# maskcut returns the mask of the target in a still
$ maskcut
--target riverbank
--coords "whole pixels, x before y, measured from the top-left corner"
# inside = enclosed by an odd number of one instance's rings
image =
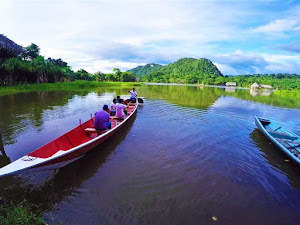
[[[46,224],[43,218],[31,212],[30,207],[22,203],[18,205],[15,205],[11,203],[6,203],[2,202],[1,204],[0,202],[0,220],[2,225],[10,225],[14,224],[15,225],[19,224],[26,225],[33,224],[40,225],[44,225]]]
[[[30,84],[11,86],[1,86],[0,89],[0,96],[29,92],[46,91],[62,91],[60,90],[67,91],[82,91],[86,89],[91,89],[95,88],[96,89],[102,87],[118,87],[131,88],[134,86],[139,86],[142,84],[135,82],[106,82],[88,81],[76,80],[78,81],[70,82],[49,83],[37,84]]]
[[[149,85],[163,85],[180,86],[192,86],[205,87],[209,87],[224,88],[241,89],[249,89],[251,88],[243,87],[231,87],[216,85],[212,85],[196,84],[188,84],[172,83],[155,83],[149,82],[145,82],[142,84]]]

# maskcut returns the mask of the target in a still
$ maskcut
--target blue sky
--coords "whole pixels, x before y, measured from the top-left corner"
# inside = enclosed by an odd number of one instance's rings
[[[208,58],[226,75],[233,75],[249,73],[275,73],[284,72],[300,74],[300,1],[259,0],[255,1],[209,0],[205,1],[197,0],[151,0],[138,1],[134,0],[54,0],[50,1],[34,0],[1,0],[0,15],[0,32],[20,45],[27,46],[32,42],[41,47],[41,54],[46,57],[61,58],[69,63],[76,70],[82,68],[90,72],[111,72],[113,68],[117,67],[124,71],[131,68],[148,63],[156,63],[167,64],[183,57]]]

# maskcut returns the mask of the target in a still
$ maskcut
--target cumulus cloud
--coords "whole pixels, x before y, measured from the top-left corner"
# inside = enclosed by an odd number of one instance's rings
[[[288,44],[277,46],[278,49],[280,49],[292,52],[300,53],[300,41],[296,41]]]
[[[211,57],[213,61],[220,65],[223,69],[226,74],[234,74],[255,73],[261,73],[269,64],[262,56],[253,54],[246,54],[239,50],[231,54],[221,54],[214,56]],[[223,67],[226,65],[228,67]]]
[[[276,32],[282,32],[299,30],[300,26],[300,18],[297,18],[293,19],[285,19],[277,20],[273,21],[268,24],[262,26],[256,27],[258,28],[253,29],[253,31],[258,32],[263,32],[267,33]]]
[[[259,26],[251,30],[258,33],[264,33],[272,35],[277,34],[283,34],[289,32],[296,32],[296,33],[300,31],[300,6],[297,6],[292,8],[292,9],[288,11],[288,15],[285,16],[285,18],[276,19],[264,25]]]
[[[263,74],[270,73],[297,73],[297,71],[300,71],[300,56],[296,55],[297,56],[283,55],[277,55],[262,53],[253,54],[251,53],[245,53],[239,50],[231,54],[220,54],[214,57],[210,57],[213,59],[213,63],[217,66],[224,75],[231,75],[248,74],[259,73]]]
[[[288,4],[281,7],[288,10],[274,13],[269,8],[269,4],[281,4],[280,2],[248,1],[222,1],[196,1],[192,0],[172,1],[147,0],[143,1],[131,0],[118,0],[114,1],[96,0],[81,1],[77,0],[67,0],[63,1],[55,0],[46,2],[31,0],[26,2],[15,0],[5,0],[3,5],[1,1],[0,18],[1,32],[17,43],[26,46],[33,42],[40,46],[42,54],[48,57],[61,58],[69,63],[75,70],[81,68],[94,72],[98,71],[109,72],[116,67],[126,70],[138,65],[153,63],[167,64],[183,57],[209,58],[220,66],[222,73],[249,73],[263,71],[270,66],[270,62],[254,51],[255,47],[268,52],[268,49],[261,40],[265,40],[266,33],[283,32],[287,31],[299,34],[299,10],[293,9],[292,13],[287,14],[289,8]],[[298,50],[296,46],[284,46],[278,41],[277,46]],[[264,24],[257,25],[257,18],[263,18]],[[267,18],[273,18],[275,20],[266,22]],[[251,28],[254,23],[257,27],[251,30]],[[234,52],[236,48],[244,51]],[[279,15],[283,18],[278,18],[273,15]],[[248,47],[252,43],[251,49]]]

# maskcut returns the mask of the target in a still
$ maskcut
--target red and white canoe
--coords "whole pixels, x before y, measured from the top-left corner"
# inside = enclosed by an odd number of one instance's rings
[[[100,144],[110,137],[117,131],[121,128],[123,124],[127,121],[136,113],[138,105],[138,101],[137,103],[129,103],[127,110],[127,115],[125,119],[121,119],[115,117],[111,117],[110,120],[112,124],[112,128],[109,130],[98,132],[94,129],[94,117],[73,129],[61,136],[39,148],[33,151],[19,159],[11,163],[0,169],[0,177],[3,176],[27,169],[36,167],[45,166],[68,161],[79,157],[83,155]]]

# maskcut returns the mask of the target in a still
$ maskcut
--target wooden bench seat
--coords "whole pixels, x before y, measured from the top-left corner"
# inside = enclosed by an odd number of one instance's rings
[[[124,118],[123,117],[111,116],[110,115],[110,119],[123,120]]]
[[[109,129],[103,130],[97,130],[94,128],[85,128],[85,130],[84,128],[85,132],[94,133],[102,134],[108,131],[109,131]]]

